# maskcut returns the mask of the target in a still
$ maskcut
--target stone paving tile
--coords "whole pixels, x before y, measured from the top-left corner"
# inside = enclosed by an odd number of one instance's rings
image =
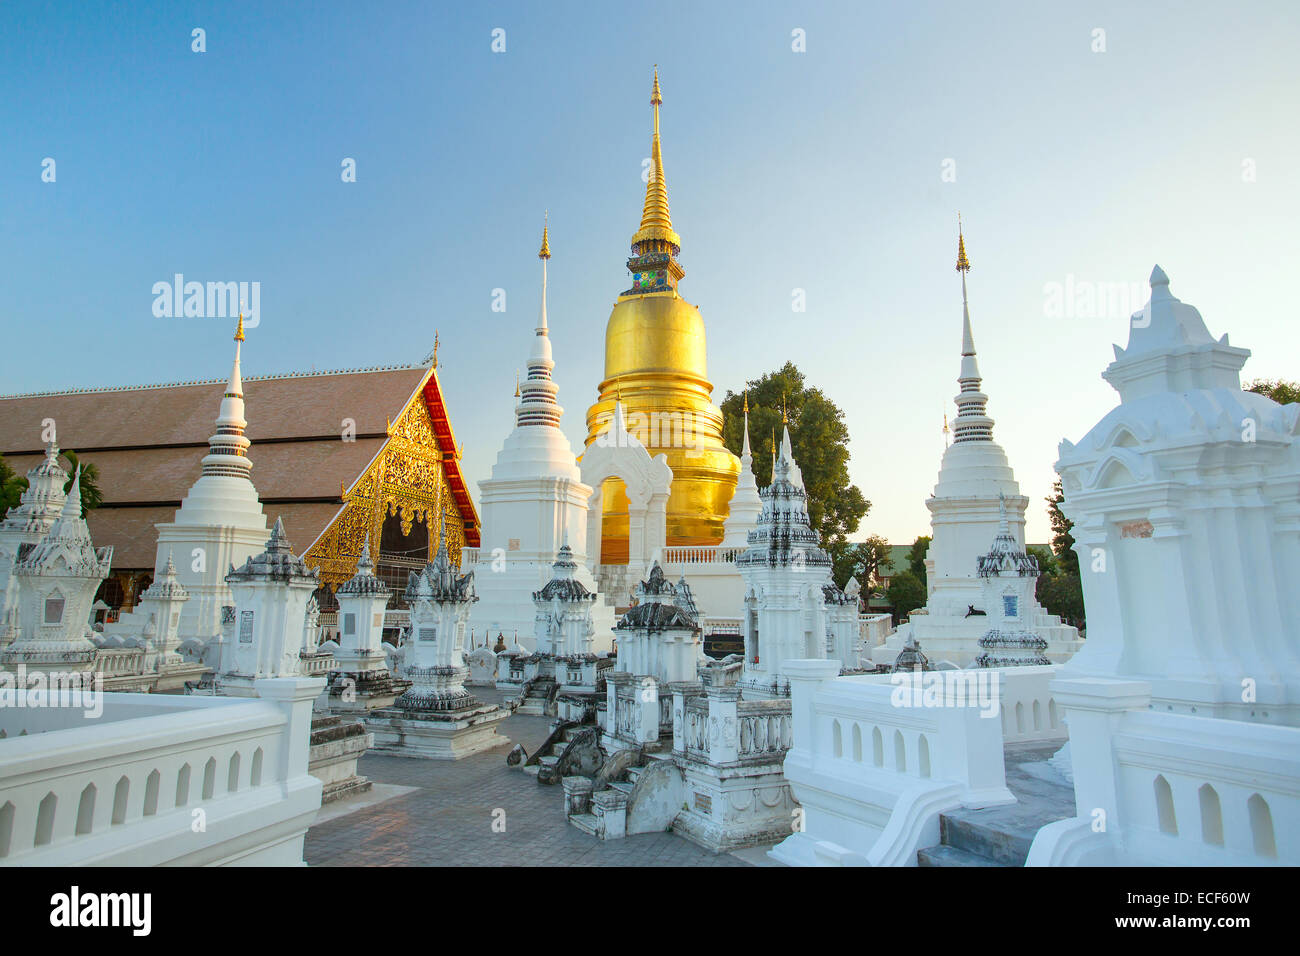
[[[413,787],[408,793],[313,826],[304,841],[306,863],[319,866],[740,866],[749,864],[731,854],[714,854],[672,833],[640,834],[621,840],[601,841],[569,825],[563,816],[563,794],[561,786],[540,786],[532,776],[506,765],[505,757],[514,743],[522,743],[530,753],[549,735],[549,718],[513,715],[499,726],[511,743],[458,761],[438,761],[370,754],[361,759],[358,772],[379,783]],[[491,692],[477,695],[491,701]]]

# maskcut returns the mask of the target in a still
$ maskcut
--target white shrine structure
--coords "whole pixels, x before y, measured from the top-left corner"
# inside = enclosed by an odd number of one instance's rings
[[[105,636],[93,623],[95,594],[110,569],[112,547],[95,549],[81,507],[79,470],[66,497],[61,489],[68,476],[57,463],[57,448],[50,442],[44,460],[29,472],[29,486],[22,502],[0,529],[0,565],[4,566],[5,625],[0,646],[0,669],[55,679],[60,675],[80,672],[110,691],[177,691],[201,678],[203,666],[185,663],[177,652],[177,624],[188,595],[176,580],[170,557],[155,582],[140,596],[141,631],[127,639]],[[27,540],[41,527],[49,528],[37,542]],[[60,504],[57,517],[47,525],[56,502]]]
[[[1151,276],[1151,301],[1133,319],[1127,348],[1118,347],[1104,375],[1122,401],[1077,443],[1062,441],[1057,466],[1064,492],[1063,512],[1073,521],[1090,624],[1087,646],[1063,667],[1052,687],[1068,721],[1078,817],[1044,827],[1033,844],[1029,864],[1244,865],[1300,863],[1300,601],[1293,583],[1300,577],[1300,404],[1280,405],[1240,387],[1240,371],[1250,352],[1212,337],[1198,311],[1170,294],[1168,277],[1157,265]]]
[[[585,482],[568,439],[559,427],[563,411],[556,401],[558,388],[553,378],[554,363],[548,329],[546,262],[551,258],[548,231],[545,227],[539,257],[542,262],[542,298],[525,377],[520,384],[515,412],[516,426],[504,443],[489,478],[480,482],[482,526],[480,548],[465,551],[461,566],[474,568],[479,599],[471,616],[474,631],[483,633],[489,645],[500,634],[507,644],[535,650],[533,594],[550,580],[552,563],[563,541],[569,540],[576,565],[575,577],[594,594],[598,587],[587,565],[588,520],[592,487]],[[593,609],[593,650],[610,651],[615,609],[601,597]],[[599,531],[599,510],[594,527]]]
[[[871,651],[874,664],[890,664],[909,640],[916,640],[933,662],[946,661],[958,667],[970,667],[982,651],[979,642],[987,630],[984,580],[979,573],[979,561],[999,534],[1004,522],[1017,550],[1023,553],[1026,498],[1022,493],[1003,449],[993,438],[993,421],[987,414],[987,395],[982,391],[967,297],[966,276],[971,268],[960,232],[957,270],[961,275],[963,303],[962,347],[952,444],[945,450],[933,495],[925,503],[931,514],[932,540],[925,560],[928,592],[925,608],[915,610],[888,641]],[[1082,644],[1078,631],[1047,612],[1034,599],[1019,611],[1023,627],[1047,642],[1046,657],[1058,663],[1069,658]]]
[[[744,615],[744,668],[740,684],[746,696],[755,699],[789,697],[789,685],[781,669],[784,660],[835,657],[845,669],[859,670],[858,623],[855,602],[849,602],[831,578],[831,558],[820,546],[819,534],[811,527],[801,472],[793,457],[788,425],[783,422],[783,434],[773,470],[773,482],[761,492],[762,511],[755,529],[748,535],[749,546],[735,561],[745,582]]]
[[[10,510],[0,524],[0,647],[10,643],[18,634],[18,584],[13,571],[21,554],[38,544],[48,533],[61,514],[66,498],[63,488],[69,476],[58,463],[59,450],[56,443],[48,441],[45,456],[38,465],[27,472],[28,487],[22,494],[18,506]]]
[[[629,431],[622,402],[617,400],[607,426],[585,450],[581,462],[582,479],[593,491],[588,503],[586,552],[597,567],[602,589],[616,596],[626,595],[663,553],[666,543],[666,512],[673,474],[663,453],[652,457],[644,443]],[[601,519],[604,481],[612,478],[622,479],[629,502],[629,556],[627,565],[601,564]]]
[[[989,628],[978,642],[983,651],[974,663],[981,668],[992,667],[1046,665],[1051,663],[1043,653],[1047,647],[1047,641],[1025,626],[1024,614],[1035,607],[1035,589],[1039,574],[1037,559],[1020,548],[1010,531],[1003,498],[1002,503],[1002,521],[990,551],[978,561],[978,574],[984,584],[983,606],[986,610],[985,620]]]
[[[436,557],[418,574],[412,573],[405,596],[410,608],[410,629],[401,650],[403,678],[412,683],[391,706],[370,711],[366,718],[367,728],[374,734],[376,749],[396,755],[440,759],[457,759],[510,742],[497,733],[497,726],[510,712],[478,700],[464,687],[470,671],[464,659],[471,605],[477,600],[474,571],[458,574],[450,559],[442,532]]]
[[[367,535],[357,566],[357,573],[336,591],[339,608],[339,647],[333,651],[334,666],[329,685],[329,710],[342,713],[363,712],[392,705],[397,695],[409,685],[395,680],[390,672],[382,638],[385,610],[393,593],[375,574]]]
[[[220,640],[215,681],[220,693],[226,696],[253,696],[255,681],[265,678],[298,676],[302,671],[301,658],[304,649],[304,623],[313,593],[319,586],[318,572],[293,553],[281,520],[277,519],[262,552],[250,557],[238,568],[230,567],[226,580],[233,594],[234,620],[225,629]]]
[[[1062,441],[1057,466],[1081,564],[1090,638],[1065,664],[1037,665],[1022,658],[1040,647],[1017,647],[1011,661],[971,670],[835,677],[833,662],[813,659],[784,662],[792,687],[793,745],[783,771],[804,812],[804,823],[770,853],[790,866],[1047,865],[1189,866],[1296,865],[1300,858],[1300,603],[1291,584],[1300,573],[1300,405],[1283,406],[1241,388],[1239,372],[1250,352],[1213,338],[1197,310],[1173,297],[1159,267],[1151,274],[1151,302],[1133,317],[1130,340],[1103,374],[1122,401],[1077,443]],[[1032,576],[1007,522],[980,568],[989,597],[1023,598]],[[1021,633],[1010,603],[988,619],[991,632]],[[1027,774],[1026,751],[1018,748],[1019,783],[1008,773],[1012,747],[1038,747],[1039,760]],[[985,645],[995,659],[1010,645]]]
[[[0,779],[6,799],[0,807],[0,865],[302,865],[304,836],[332,783],[311,768],[311,756],[319,750],[311,724],[312,704],[325,682],[295,674],[254,680],[244,701],[174,694],[104,692],[104,688],[175,691],[204,668],[181,663],[175,651],[177,623],[188,596],[177,580],[170,557],[141,601],[142,636],[124,644],[95,641],[89,618],[95,592],[110,570],[112,547],[94,548],[81,508],[80,471],[63,501],[51,492],[66,478],[50,445],[25,498],[27,510],[16,509],[10,531],[38,526],[57,501],[60,512],[39,542],[24,542],[7,591],[17,599],[16,632],[0,653],[0,666],[18,672],[19,680],[0,682]],[[27,693],[34,672],[45,676],[58,698],[12,707],[14,695]],[[192,829],[195,807],[205,811],[206,828]],[[285,625],[302,634],[301,619]],[[348,769],[335,755],[333,766]]]
[[[44,537],[29,549],[24,549],[11,571],[17,587],[18,630],[13,640],[0,653],[0,666],[10,671],[17,668],[74,673],[94,671],[96,648],[91,639],[90,611],[94,596],[101,582],[108,576],[113,548],[94,549],[82,511],[79,468],[59,515]]]
[[[673,585],[657,561],[635,591],[634,602],[618,623],[618,661],[605,679],[606,698],[597,733],[558,726],[550,741],[527,762],[539,764],[538,781],[564,783],[566,815],[575,826],[604,840],[668,829],[717,852],[774,842],[790,832],[796,806],[781,766],[793,740],[786,659],[799,654],[817,658],[831,676],[862,671],[857,602],[832,584],[830,559],[810,524],[802,479],[785,426],[771,485],[760,493],[761,512],[747,536],[749,547],[734,561],[745,587],[745,655],[717,661],[704,657],[700,616],[687,577]]]
[[[205,650],[215,647],[222,630],[222,609],[234,603],[225,572],[261,552],[269,535],[266,516],[251,477],[252,463],[247,454],[251,443],[244,433],[247,426],[240,363],[241,346],[245,338],[241,314],[234,339],[236,345],[232,368],[200,475],[183,500],[172,522],[158,525],[155,580],[163,576],[165,567],[176,558],[180,565],[172,564],[176,581],[189,597],[181,607],[176,634],[188,658],[216,667],[216,657],[203,657]],[[125,638],[142,633],[148,623],[148,614],[143,608],[122,614],[117,622],[105,626],[105,635]]]
[[[738,548],[744,550],[748,545],[748,534],[757,527],[763,506],[756,480],[753,473],[753,459],[751,450],[748,418],[747,391],[743,400],[743,444],[740,459],[741,465],[736,488],[729,505],[729,513],[724,522],[724,536],[719,548],[725,549]]]
[[[556,715],[560,722],[589,720],[595,717],[598,694],[603,692],[602,677],[615,664],[611,652],[596,653],[594,648],[595,628],[593,612],[600,597],[577,578],[579,567],[566,540],[555,560],[551,580],[532,595],[535,611],[534,651],[530,653],[518,647],[501,651],[497,686],[519,688],[520,692],[518,711],[522,713]]]

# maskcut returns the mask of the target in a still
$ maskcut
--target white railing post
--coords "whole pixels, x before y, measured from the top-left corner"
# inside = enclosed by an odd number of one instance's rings
[[[281,772],[285,781],[289,782],[307,773],[311,730],[312,704],[327,685],[323,678],[269,678],[255,681],[254,685],[260,698],[274,702],[282,708],[287,718],[284,745],[281,752]]]
[[[839,660],[809,659],[786,660],[781,666],[782,672],[789,681],[791,693],[791,722],[793,745],[787,757],[787,761],[800,754],[805,763],[811,763],[811,755],[815,749],[815,715],[813,703],[813,697],[824,683],[838,677],[841,666]]]

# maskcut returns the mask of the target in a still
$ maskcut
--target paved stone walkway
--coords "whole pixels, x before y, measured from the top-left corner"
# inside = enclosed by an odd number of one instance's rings
[[[640,834],[620,840],[602,841],[577,830],[564,819],[562,787],[539,785],[535,778],[505,764],[505,757],[513,743],[522,743],[530,753],[548,736],[549,718],[513,715],[498,726],[510,744],[457,761],[426,760],[369,754],[361,759],[358,771],[378,783],[417,788],[400,796],[335,817],[310,828],[305,841],[305,859],[312,866],[741,866],[746,862],[730,854],[716,855],[672,833]],[[495,699],[491,691],[477,695],[486,700]]]

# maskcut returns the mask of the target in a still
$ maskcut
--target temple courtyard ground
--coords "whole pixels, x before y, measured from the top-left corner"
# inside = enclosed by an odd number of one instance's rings
[[[312,866],[732,866],[772,864],[762,847],[733,854],[715,854],[671,833],[639,834],[621,840],[601,841],[568,824],[564,816],[562,787],[538,785],[536,778],[506,764],[506,754],[518,742],[530,753],[547,739],[550,718],[514,714],[498,726],[511,743],[458,761],[427,760],[369,754],[360,760],[358,772],[374,781],[374,791],[326,805],[305,839],[305,861]],[[498,702],[496,691],[474,688],[481,700]]]
[[[550,718],[513,714],[498,726],[510,743],[458,761],[427,760],[370,754],[360,759],[358,772],[374,781],[373,791],[326,805],[305,839],[305,860],[311,866],[774,866],[766,846],[716,855],[673,833],[642,834],[604,842],[573,827],[564,819],[562,787],[539,785],[535,777],[505,763],[508,751],[518,742],[531,754],[548,737]],[[1022,866],[1037,830],[1047,823],[1074,815],[1074,789],[1047,762],[1060,747],[1060,742],[1010,745],[1005,748],[1006,782],[1019,802],[1012,806],[947,812],[943,844],[922,852],[921,864],[929,866]],[[499,704],[501,693],[475,687],[476,697]]]

